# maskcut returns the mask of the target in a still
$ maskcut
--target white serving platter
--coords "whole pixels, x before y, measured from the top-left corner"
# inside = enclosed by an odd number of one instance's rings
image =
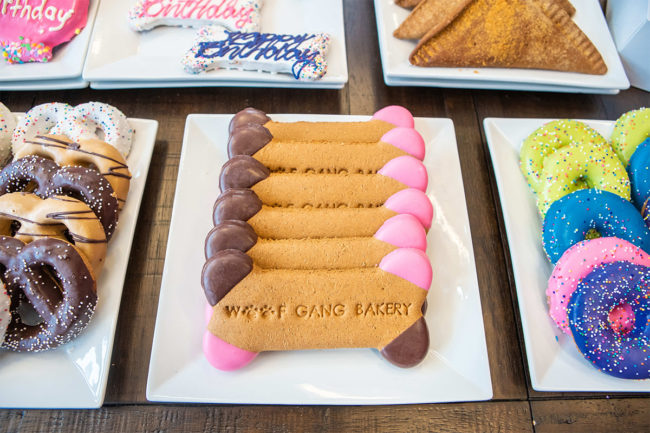
[[[430,86],[439,87],[440,80],[465,82],[462,87],[470,88],[471,83],[475,83],[474,88],[485,88],[523,90],[539,90],[540,85],[574,88],[620,90],[629,88],[630,84],[625,73],[598,0],[571,0],[576,9],[573,20],[591,40],[600,52],[608,68],[608,72],[603,75],[597,75],[529,69],[493,68],[467,68],[417,67],[410,64],[408,60],[409,55],[418,42],[414,40],[401,40],[392,36],[393,32],[409,14],[409,10],[400,7],[391,0],[375,0],[375,8],[381,57],[384,76],[392,80],[399,79],[412,81],[424,86],[428,80],[432,80]],[[490,87],[481,86],[482,82],[500,83],[498,86]],[[461,87],[449,83],[449,87]],[[530,85],[530,89],[525,86]]]
[[[392,365],[371,349],[314,350],[262,353],[249,365],[238,371],[224,372],[214,369],[204,357],[201,342],[205,327],[203,318],[206,301],[199,281],[204,260],[204,238],[212,226],[212,206],[219,193],[218,184],[221,167],[227,160],[226,143],[231,115],[190,115],[187,119],[162,283],[147,385],[147,398],[152,401],[169,402],[302,404],[395,404],[486,400],[493,397],[473,249],[453,124],[450,119],[416,119],[415,126],[427,143],[427,155],[424,161],[430,175],[428,194],[435,208],[434,222],[428,234],[428,254],[433,265],[434,279],[428,295],[429,307],[426,316],[431,338],[430,352],[421,364],[411,369],[401,369]],[[357,121],[370,119],[362,116],[314,115],[271,115],[276,121]]]
[[[48,351],[37,353],[16,353],[0,348],[0,381],[3,385],[0,394],[0,407],[9,408],[98,408],[103,404],[122,292],[133,239],[158,126],[158,121],[143,119],[128,119],[135,131],[132,149],[127,159],[132,176],[127,201],[120,215],[118,227],[109,243],[103,271],[97,282],[98,300],[96,311],[87,328],[72,342]]]
[[[484,127],[494,169],[509,246],[527,357],[532,386],[537,391],[650,392],[650,380],[626,380],[607,375],[594,368],[579,352],[572,338],[562,333],[549,316],[545,291],[553,267],[546,257],[542,245],[542,222],[535,203],[535,197],[519,168],[519,153],[523,140],[536,129],[552,119],[519,119],[485,118]],[[590,126],[607,138],[611,137],[614,121],[584,120]]]
[[[182,57],[192,46],[197,29],[176,27],[158,27],[146,32],[135,32],[127,24],[127,13],[134,0],[110,0],[101,4],[83,74],[84,79],[94,83],[111,82],[113,87],[121,82],[157,83],[154,88],[168,82],[177,88],[182,81],[196,85],[219,86],[221,82],[238,82],[237,86],[246,87],[249,83],[266,83],[275,87],[343,88],[348,79],[342,0],[265,0],[262,10],[261,32],[290,33],[325,32],[331,35],[331,45],[327,56],[328,72],[320,81],[301,82],[286,74],[275,74],[253,71],[227,70],[223,69],[195,75],[184,72],[181,62]]]

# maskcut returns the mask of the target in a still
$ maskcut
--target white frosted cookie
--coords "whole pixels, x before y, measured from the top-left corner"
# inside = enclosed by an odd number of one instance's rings
[[[0,164],[7,160],[11,154],[11,145],[12,135],[16,126],[16,118],[4,104],[0,103]]]

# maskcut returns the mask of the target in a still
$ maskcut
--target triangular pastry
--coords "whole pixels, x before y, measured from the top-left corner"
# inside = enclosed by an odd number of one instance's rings
[[[410,62],[417,66],[534,68],[603,75],[607,72],[607,68],[598,50],[572,20],[568,13],[554,0],[474,0],[453,22],[437,34],[431,32],[424,36],[410,56]]]
[[[394,36],[399,39],[418,39],[429,32],[434,34],[443,29],[453,21],[472,0],[422,0],[393,33]]]

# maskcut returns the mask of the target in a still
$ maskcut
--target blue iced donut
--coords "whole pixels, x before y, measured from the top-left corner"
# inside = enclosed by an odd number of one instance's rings
[[[625,261],[620,261],[600,265],[582,279],[572,296],[568,306],[569,323],[575,342],[584,357],[596,367],[605,373],[616,377],[630,379],[650,379],[650,328],[648,324],[650,313],[650,268]],[[612,319],[622,309],[628,309],[626,326],[618,326]]]
[[[650,138],[647,138],[638,146],[630,159],[627,169],[631,185],[631,197],[633,202],[637,209],[641,210],[645,201],[650,197]]]
[[[626,240],[646,251],[650,251],[650,232],[639,212],[632,203],[611,192],[594,189],[583,189],[571,193],[554,202],[549,209],[545,217],[543,225],[543,244],[547,255],[552,263],[556,263],[565,251],[575,244],[586,239],[587,233],[591,230],[596,230],[601,237],[616,237]]]

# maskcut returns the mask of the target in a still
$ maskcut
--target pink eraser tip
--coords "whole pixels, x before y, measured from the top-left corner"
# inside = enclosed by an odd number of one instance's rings
[[[378,172],[380,174],[394,179],[411,188],[418,189],[425,192],[428,184],[428,173],[423,163],[419,160],[411,156],[405,155],[393,159],[386,163]]]
[[[429,199],[423,191],[413,188],[410,188],[399,191],[388,198],[384,205],[387,208],[399,214],[410,214],[416,217],[426,229],[430,228],[433,217],[433,207]]]
[[[401,127],[414,128],[414,120],[412,114],[404,107],[395,105],[391,105],[383,108],[378,111],[374,114],[372,118],[384,121],[392,124],[396,126]]]
[[[374,236],[377,239],[390,244],[399,248],[413,248],[425,251],[427,246],[426,233],[422,225],[417,218],[409,214],[400,214],[392,217],[385,221]]]
[[[429,290],[432,280],[432,270],[431,265],[427,256],[424,252],[418,249],[408,248],[399,248],[386,255],[379,264],[379,268],[387,272],[391,273],[412,283],[425,290]]]
[[[390,144],[402,150],[412,156],[420,160],[423,160],[425,155],[425,143],[423,138],[415,129],[402,127],[398,127],[392,129],[383,135],[380,141]]]

